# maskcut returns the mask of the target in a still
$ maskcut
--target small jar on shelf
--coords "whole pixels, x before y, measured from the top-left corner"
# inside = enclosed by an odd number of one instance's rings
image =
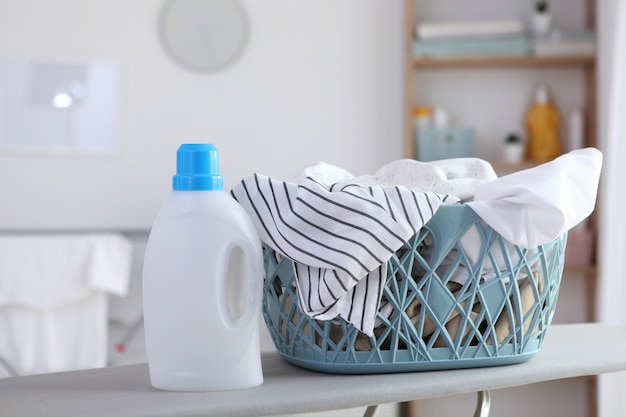
[[[503,156],[504,162],[511,164],[515,164],[519,163],[523,161],[525,149],[524,144],[519,135],[515,133],[510,133],[505,139],[503,149]]]

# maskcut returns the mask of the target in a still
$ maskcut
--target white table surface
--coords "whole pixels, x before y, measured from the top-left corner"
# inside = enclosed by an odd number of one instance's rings
[[[553,325],[549,330],[543,346],[538,355],[523,364],[486,368],[372,375],[333,375],[304,370],[289,364],[276,354],[263,354],[264,383],[260,387],[245,390],[201,393],[180,393],[159,391],[151,387],[146,364],[0,379],[0,416],[88,416],[92,417],[107,416],[123,417],[140,416],[204,416],[223,416],[244,417],[322,411],[405,401],[517,386],[543,381],[626,370],[626,327],[597,324],[577,324],[573,325]]]

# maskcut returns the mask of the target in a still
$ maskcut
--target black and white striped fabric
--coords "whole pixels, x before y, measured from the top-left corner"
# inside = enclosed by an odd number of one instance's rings
[[[326,186],[309,177],[297,183],[280,181],[255,173],[245,178],[231,190],[232,195],[246,210],[255,223],[262,240],[282,255],[294,261],[299,305],[306,314],[321,320],[328,320],[340,316],[366,334],[372,334],[386,276],[386,261],[432,217],[441,204],[454,203],[459,199],[430,192],[416,192],[402,186],[376,185],[364,185],[348,182]]]

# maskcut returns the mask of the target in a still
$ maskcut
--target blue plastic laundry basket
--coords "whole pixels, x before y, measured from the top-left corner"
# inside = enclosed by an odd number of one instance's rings
[[[526,361],[538,353],[554,314],[563,270],[566,235],[533,249],[523,249],[510,243],[488,226],[468,206],[442,206],[430,221],[390,258],[383,298],[387,313],[378,312],[379,325],[372,337],[368,337],[340,318],[329,321],[318,321],[305,314],[298,308],[292,260],[278,256],[270,247],[265,246],[264,261],[266,274],[264,288],[263,315],[277,350],[286,360],[301,367],[331,373],[384,373],[507,365]],[[461,284],[451,280],[461,272],[467,279]]]

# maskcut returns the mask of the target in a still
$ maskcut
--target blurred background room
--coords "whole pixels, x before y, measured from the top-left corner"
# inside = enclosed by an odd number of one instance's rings
[[[626,3],[620,0],[478,1],[446,0],[195,0],[191,3],[218,6],[219,26],[206,34],[220,41],[216,56],[198,56],[198,50],[183,48],[187,16],[172,13],[174,6],[191,0],[0,0],[0,377],[146,362],[142,325],[141,270],[146,241],[156,213],[169,192],[177,147],[184,142],[208,142],[217,145],[226,190],[252,172],[283,179],[294,178],[302,168],[320,160],[341,167],[355,175],[368,174],[401,157],[425,160],[471,156],[488,160],[501,175],[539,164],[527,156],[529,109],[546,95],[560,116],[557,131],[561,153],[591,145],[603,151],[604,161],[596,212],[571,233],[555,323],[601,322],[626,324],[624,272],[626,268],[626,203],[620,183],[625,175],[626,135],[622,114],[626,104],[626,20]],[[626,375],[616,374],[543,383],[492,392],[492,416],[614,417],[626,414]],[[420,416],[470,415],[476,403],[474,394],[421,401],[411,408]],[[319,417],[363,415],[361,409],[315,414]],[[401,415],[399,405],[384,405],[380,417]],[[262,349],[275,349],[262,324]]]

